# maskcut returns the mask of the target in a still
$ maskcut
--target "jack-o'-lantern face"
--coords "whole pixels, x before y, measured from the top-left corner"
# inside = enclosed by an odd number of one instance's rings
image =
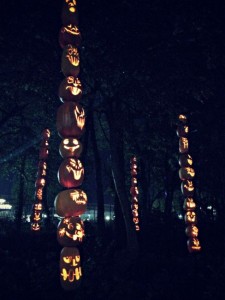
[[[75,158],[66,158],[68,159],[64,159],[59,168],[58,175],[58,179],[60,184],[65,187],[69,188],[76,187],[82,184],[84,176],[84,169],[82,164],[80,160]]]
[[[44,129],[42,132],[42,137],[45,139],[49,139],[50,137],[50,130],[48,129]]]
[[[62,219],[58,226],[57,233],[57,239],[60,245],[70,247],[72,247],[80,244],[83,240],[84,234],[85,236],[84,229],[84,225],[82,220],[78,217],[67,217],[63,219]]]
[[[78,139],[74,138],[70,137],[72,138],[66,138],[62,140],[59,147],[59,151],[60,155],[64,158],[70,157],[74,157],[78,158],[82,152],[82,145],[80,141]]]
[[[78,27],[71,24],[68,25],[63,27],[62,27],[61,31],[63,32],[61,33],[68,33],[75,36],[79,36],[80,35],[80,31],[79,31]]]
[[[138,224],[139,222],[139,221],[138,217],[133,217],[133,220],[134,224]]]
[[[32,223],[31,224],[31,230],[34,231],[40,231],[40,227],[41,228],[39,223],[34,223],[36,222]]]
[[[79,79],[72,76],[68,76],[60,83],[58,94],[61,101],[64,102],[70,101],[77,102],[81,99],[82,93],[82,87],[81,82]]]
[[[41,188],[37,188],[35,192],[35,198],[37,198],[40,202],[43,198],[43,189],[40,187]]]
[[[187,136],[189,132],[189,127],[186,125],[181,125],[183,126],[178,126],[177,130],[176,132],[178,137],[187,137]]]
[[[82,130],[85,124],[85,116],[84,109],[81,107],[76,106],[74,110],[74,114],[77,121],[77,126]]]
[[[188,139],[184,137],[181,137],[179,140],[179,152],[182,153],[187,153],[189,149],[189,146]]]
[[[67,3],[69,11],[72,13],[75,13],[76,11],[76,0],[65,0],[66,4]]]
[[[195,172],[193,168],[189,167],[183,167],[185,168],[180,168],[179,172],[179,176],[181,180],[190,180],[194,178],[195,174]]]
[[[187,211],[190,210],[195,210],[196,206],[196,203],[195,203],[193,198],[187,197],[189,198],[186,198],[184,202],[183,209]]]
[[[79,65],[80,61],[79,56],[78,49],[69,44],[67,48],[67,52],[66,57],[70,63],[72,65],[76,67]]]
[[[42,208],[42,203],[37,202],[39,203],[34,203],[33,208],[35,211],[41,211],[43,207]]]
[[[70,193],[71,199],[77,204],[83,204],[83,205],[87,204],[87,196],[85,192],[81,190],[74,190],[74,191]]]
[[[194,238],[189,238],[189,240],[187,242],[188,250],[190,253],[195,252],[197,252],[201,250],[201,246],[199,241],[198,238],[192,237]]]
[[[39,188],[37,187],[41,188],[39,187],[44,187],[45,185],[45,181],[46,183],[45,178],[37,178],[37,179],[35,183],[35,187]]]
[[[64,247],[61,252],[60,255],[60,281],[63,288],[67,290],[70,290],[75,288],[79,285],[82,274],[80,263],[80,255],[78,249],[74,247]]]
[[[136,196],[132,196],[131,201],[133,205],[135,203],[138,204],[138,198]]]
[[[133,209],[132,212],[133,217],[138,217],[138,210],[137,209]]]
[[[130,189],[130,194],[133,196],[135,196],[139,194],[139,191],[137,186],[132,186]]]
[[[193,161],[191,155],[190,155],[186,153],[187,154],[181,154],[179,158],[179,165],[182,167],[191,167],[193,163]]]
[[[67,80],[67,83],[66,90],[70,90],[69,91],[72,95],[77,96],[77,95],[82,94],[82,88],[80,80],[77,78],[72,77],[74,76],[68,76],[66,80]]]
[[[197,222],[196,213],[193,211],[187,211],[184,218],[186,224],[196,224]]]
[[[136,186],[137,184],[137,178],[136,177],[132,177],[131,180],[131,184],[132,186]]]
[[[181,114],[178,116],[179,121],[185,124],[187,123],[187,117],[185,115]]]
[[[36,210],[35,209],[31,215],[31,220],[35,222],[37,222],[41,221],[41,212]]]
[[[181,188],[182,194],[186,197],[192,197],[194,193],[194,186],[192,181],[190,180],[186,180],[181,183]]]
[[[197,237],[198,235],[199,230],[198,230],[197,226],[193,225],[190,225],[186,228],[185,232],[188,237]]]

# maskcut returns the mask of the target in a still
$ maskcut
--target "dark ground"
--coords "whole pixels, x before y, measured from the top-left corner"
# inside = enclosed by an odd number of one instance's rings
[[[55,227],[48,231],[43,229],[42,233],[35,236],[28,229],[19,235],[12,230],[2,232],[0,239],[0,300],[17,299],[68,299],[91,299],[95,300],[102,299],[138,299],[145,300],[150,299],[154,300],[163,299],[224,299],[225,293],[225,273],[224,254],[219,237],[220,233],[215,225],[200,226],[201,234],[200,239],[203,249],[201,253],[195,254],[189,254],[186,247],[186,237],[184,233],[184,223],[175,221],[170,228],[158,222],[152,223],[147,234],[140,238],[141,246],[140,254],[136,259],[130,260],[125,251],[118,248],[112,239],[111,228],[109,227],[105,246],[95,237],[94,228],[91,224],[86,224],[86,238],[80,250],[83,267],[83,279],[80,287],[70,293],[62,290],[59,281],[59,256],[61,248],[57,242]]]

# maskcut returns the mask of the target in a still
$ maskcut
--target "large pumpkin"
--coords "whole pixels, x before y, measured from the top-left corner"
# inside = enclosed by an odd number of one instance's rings
[[[61,47],[62,48],[63,48],[67,45],[70,44],[76,47],[79,47],[81,43],[81,34],[77,26],[70,24],[61,27],[59,34],[59,43]]]
[[[76,158],[67,158],[63,160],[60,166],[57,174],[59,183],[64,187],[70,188],[74,188],[79,186],[82,184],[84,176],[84,169],[82,164],[80,160]]]
[[[81,83],[79,79],[72,76],[67,76],[69,77],[64,78],[60,84],[59,87],[58,95],[61,101],[64,102],[72,101],[73,102],[79,102],[80,98],[81,100],[82,92],[82,87]]]
[[[54,203],[55,210],[56,214],[62,217],[80,216],[81,215],[86,211],[87,205],[87,196],[85,192],[83,190],[79,189],[66,189],[68,190],[61,191],[56,197]]]
[[[84,235],[85,235],[84,230],[84,224],[82,220],[78,217],[64,217],[59,223],[57,230],[57,239],[60,245],[69,247],[73,247],[78,245],[82,243]]]
[[[85,121],[85,113],[83,107],[78,104],[71,102],[66,102],[59,107],[57,111],[57,115],[56,126],[58,133],[61,138],[69,137],[73,137],[78,138],[82,135],[84,131]]]
[[[78,49],[70,44],[66,46],[65,47],[62,54],[61,61],[61,71],[63,72],[64,76],[70,76],[77,77],[80,71],[80,61]]]
[[[64,158],[72,157],[76,157],[76,158],[80,157],[80,156],[82,152],[82,148],[83,148],[81,143],[78,139],[71,137],[69,137],[62,140],[59,147],[59,151],[60,155]]]
[[[66,290],[72,290],[79,286],[79,285],[81,281],[82,274],[80,262],[80,255],[79,250],[75,247],[64,247],[61,252],[60,255],[60,282],[62,287]]]
[[[76,0],[64,0],[64,1],[61,13],[61,20],[63,25],[67,25],[70,24],[74,25],[78,25],[79,20],[78,19],[77,2]]]

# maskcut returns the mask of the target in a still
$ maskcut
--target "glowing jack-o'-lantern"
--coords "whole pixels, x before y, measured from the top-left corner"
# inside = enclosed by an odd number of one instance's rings
[[[49,151],[47,147],[40,147],[39,154],[39,159],[42,160],[46,160],[48,157]]]
[[[179,164],[182,168],[185,167],[191,167],[193,163],[192,157],[188,154],[186,152],[185,154],[181,154],[179,157]]]
[[[65,77],[66,76],[70,76],[77,77],[80,71],[80,61],[78,49],[70,44],[66,46],[63,51],[61,61],[61,69]]]
[[[41,228],[39,223],[34,222],[32,223],[31,224],[31,230],[34,231],[40,231]]]
[[[178,137],[187,137],[189,131],[189,127],[186,125],[181,125],[183,126],[178,126],[177,130],[176,131]]]
[[[85,192],[83,190],[79,189],[66,189],[68,190],[61,191],[56,197],[54,203],[55,210],[57,215],[61,217],[66,217],[77,216],[81,215],[86,211],[87,205],[87,196]]]
[[[62,140],[59,147],[59,151],[60,155],[64,158],[71,157],[76,157],[76,158],[80,157],[80,156],[82,152],[82,148],[83,148],[81,143],[79,140],[72,137],[70,138],[66,138]]]
[[[45,169],[38,169],[37,176],[38,177],[45,177],[47,173]]]
[[[139,221],[138,217],[133,217],[133,221],[135,225],[139,223]]]
[[[76,47],[79,47],[81,43],[81,34],[77,26],[70,24],[67,25],[62,27],[61,28],[59,34],[59,43],[61,47],[62,48],[63,48],[67,45],[70,44]]]
[[[131,198],[131,202],[134,203],[138,203],[138,198],[136,196],[132,196]]]
[[[42,217],[41,216],[41,211],[37,210],[34,210],[31,214],[30,219],[34,222],[38,222],[36,223],[40,222]]]
[[[133,209],[132,212],[133,217],[138,217],[138,210],[137,209]]]
[[[82,274],[80,262],[80,255],[79,250],[75,247],[64,247],[61,252],[60,255],[60,282],[62,287],[66,290],[71,290],[79,286],[79,285],[81,281]]]
[[[131,176],[137,176],[137,169],[136,168],[132,168],[131,171]]]
[[[138,210],[138,204],[136,203],[132,203],[131,205],[131,209],[133,210],[135,210],[133,209]]]
[[[137,159],[136,156],[132,156],[130,160],[131,165],[132,164],[136,164],[137,163]]]
[[[72,137],[78,138],[82,135],[84,131],[85,121],[85,114],[84,109],[80,105],[73,102],[66,102],[59,107],[57,111],[57,115],[56,126],[58,133],[61,138]]]
[[[82,87],[81,83],[79,79],[72,76],[67,76],[69,77],[64,78],[60,84],[59,88],[58,95],[60,99],[63,103],[68,101],[77,102],[81,99],[82,93]]]
[[[49,139],[50,137],[50,130],[48,129],[44,129],[42,132],[42,137],[45,139]]]
[[[194,178],[195,174],[195,172],[193,168],[189,167],[182,167],[184,168],[180,168],[179,171],[179,176],[181,180],[190,180]]]
[[[57,239],[60,245],[70,247],[76,246],[82,243],[84,235],[85,235],[84,230],[84,224],[82,220],[78,217],[66,217],[61,220],[58,226],[57,231]]]
[[[133,196],[137,196],[139,194],[138,187],[136,186],[132,186],[130,189],[130,194]]]
[[[40,187],[36,189],[35,192],[35,198],[40,201],[44,200],[43,199],[43,189],[44,188]]]
[[[68,188],[77,187],[81,185],[83,181],[84,175],[84,169],[82,164],[80,160],[76,158],[67,158],[63,160],[59,168],[58,173],[58,180],[61,185]]]
[[[136,186],[137,184],[137,178],[136,177],[132,177],[131,180],[131,184],[132,186]]]
[[[38,168],[46,170],[47,168],[47,163],[44,161],[39,161],[38,166]]]
[[[78,25],[79,20],[78,19],[77,5],[76,0],[64,0],[64,3],[62,9],[61,16],[61,20],[63,25],[73,24],[74,25]]]
[[[197,222],[196,213],[193,211],[187,211],[185,214],[184,219],[186,224],[196,224]]]
[[[181,190],[182,194],[186,197],[192,197],[194,194],[194,187],[193,182],[189,180],[186,180],[182,182],[181,185]]]
[[[187,122],[187,117],[185,115],[181,114],[178,116],[179,121],[183,123],[184,124],[188,123]]]
[[[193,225],[190,225],[186,227],[185,232],[188,237],[197,237],[198,235],[199,230],[198,230],[197,226]]]
[[[195,252],[199,252],[201,250],[201,246],[199,241],[198,238],[194,237],[193,238],[189,238],[187,242],[188,250],[190,253]]]
[[[188,139],[186,137],[182,137],[180,138],[179,139],[179,152],[182,153],[187,153],[189,150],[189,146]]]
[[[49,146],[49,143],[47,139],[43,139],[41,142],[40,146],[46,148],[50,147]]]
[[[186,198],[183,205],[183,209],[187,211],[191,210],[195,210],[196,206],[196,204],[193,199],[194,198],[187,197],[189,198]]]
[[[136,231],[140,231],[140,226],[137,224],[135,224],[135,229]]]
[[[43,206],[42,203],[43,202],[35,202],[32,207],[32,209],[38,211],[42,211]]]
[[[44,187],[46,182],[45,179],[46,178],[37,178],[35,182],[35,187],[37,188]]]

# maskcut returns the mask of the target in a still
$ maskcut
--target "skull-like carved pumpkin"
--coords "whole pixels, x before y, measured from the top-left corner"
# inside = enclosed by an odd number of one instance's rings
[[[181,180],[192,180],[194,178],[195,174],[195,172],[193,168],[189,167],[182,167],[184,168],[180,168],[179,171],[179,176]]]
[[[189,128],[187,125],[181,125],[180,127],[179,125],[176,131],[178,137],[186,137],[188,136]]]
[[[59,182],[63,187],[72,188],[80,186],[82,184],[84,176],[84,169],[82,164],[80,160],[76,158],[67,158],[63,160],[59,168],[58,173],[58,180]]]
[[[45,179],[46,178],[40,177],[42,178],[37,178],[35,182],[35,187],[38,188],[43,188],[44,187],[46,182]]]
[[[197,237],[198,235],[199,230],[198,230],[197,226],[193,225],[190,225],[186,227],[185,232],[188,237]]]
[[[80,255],[79,250],[75,247],[64,247],[61,252],[60,255],[60,282],[62,287],[66,290],[72,290],[77,287],[78,287],[81,281],[82,274],[80,262]]]
[[[80,156],[82,152],[82,145],[80,141],[79,140],[72,137],[69,137],[62,140],[59,147],[59,151],[60,155],[64,158],[71,157],[76,157],[76,158],[80,157]]]
[[[73,247],[78,245],[82,243],[84,235],[85,235],[84,230],[84,224],[82,220],[78,217],[66,217],[61,220],[58,226],[57,231],[57,239],[60,245],[69,247]]]
[[[61,27],[59,34],[59,43],[61,47],[62,48],[63,48],[67,45],[70,44],[76,47],[79,47],[81,43],[81,34],[77,26],[70,24]]]
[[[47,147],[40,147],[39,154],[39,159],[42,160],[46,160],[48,157],[49,151]]]
[[[182,137],[180,138],[179,139],[179,152],[182,153],[187,153],[189,150],[189,143],[187,138],[186,137]]]
[[[60,84],[59,87],[58,95],[60,99],[63,103],[66,102],[70,101],[75,102],[79,102],[80,98],[81,100],[82,92],[83,92],[81,82],[79,79],[72,76],[67,76],[69,77],[64,78]]]
[[[189,198],[186,198],[183,205],[183,209],[187,211],[191,210],[195,210],[196,206],[196,203],[195,203],[193,198],[187,197]]]
[[[192,157],[188,154],[186,152],[185,154],[181,154],[179,157],[179,164],[182,168],[185,167],[191,167],[193,163]]]
[[[84,109],[80,105],[73,102],[68,102],[64,103],[58,108],[57,113],[56,127],[59,135],[61,138],[72,137],[78,138],[82,135],[84,131],[85,121],[85,114]]]
[[[195,252],[199,252],[201,250],[201,246],[199,241],[198,238],[194,237],[193,238],[189,238],[187,242],[188,250],[190,253]]]
[[[78,49],[70,44],[66,46],[65,47],[62,54],[61,63],[61,69],[65,77],[68,76],[70,76],[77,77],[80,71],[80,61]]]
[[[54,203],[55,210],[57,215],[61,217],[66,217],[77,216],[81,215],[86,211],[87,205],[87,196],[85,192],[83,190],[79,189],[66,189],[68,190],[61,191],[56,197]]]
[[[182,194],[186,197],[192,197],[194,194],[194,187],[193,182],[189,180],[186,180],[182,182],[181,185],[181,190]]]
[[[76,0],[64,0],[64,2],[61,13],[61,20],[63,25],[67,25],[70,24],[74,25],[78,25],[79,20],[78,19],[77,5]]]
[[[133,196],[137,196],[139,194],[138,187],[136,186],[132,186],[130,189],[130,194]]]
[[[131,176],[137,176],[137,169],[136,168],[132,168],[131,171]]]
[[[197,223],[197,219],[196,214],[194,211],[187,211],[185,214],[184,219],[186,224],[195,224]]]

